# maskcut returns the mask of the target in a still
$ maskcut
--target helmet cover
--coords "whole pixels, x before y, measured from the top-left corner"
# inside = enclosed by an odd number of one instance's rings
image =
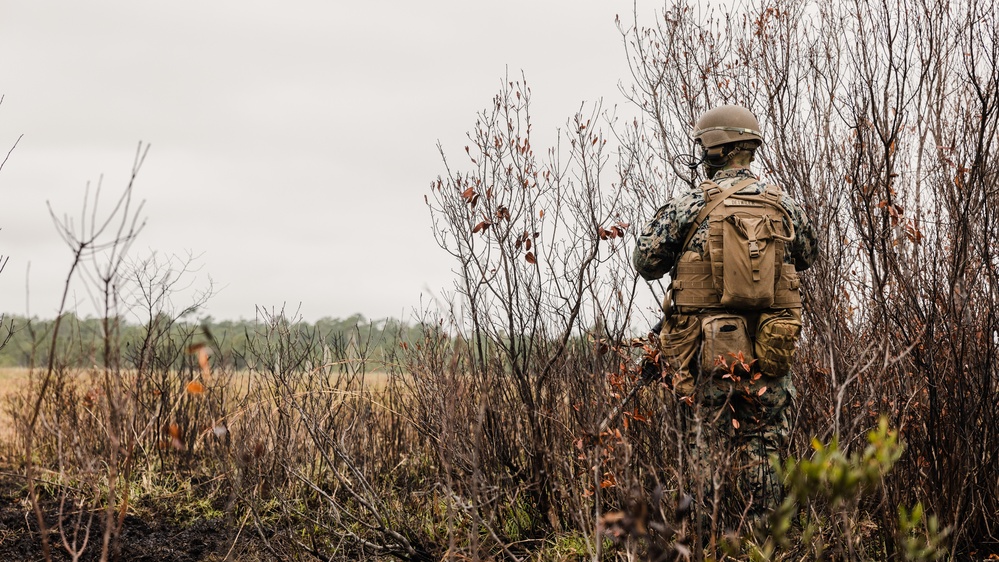
[[[725,144],[747,141],[753,141],[757,144],[762,144],[763,140],[758,120],[749,109],[738,105],[723,105],[707,111],[700,116],[695,125],[692,136],[697,143],[702,145],[706,149]]]

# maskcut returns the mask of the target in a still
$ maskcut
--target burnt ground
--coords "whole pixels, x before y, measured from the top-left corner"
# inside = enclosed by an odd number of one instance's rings
[[[120,542],[121,550],[116,559],[122,562],[192,562],[207,561],[222,562],[229,555],[228,560],[255,562],[275,559],[262,546],[251,525],[244,528],[237,539],[239,520],[234,523],[223,517],[184,522],[174,521],[168,513],[157,513],[153,510],[145,510],[142,518],[127,514]],[[42,561],[41,542],[34,514],[26,500],[27,490],[22,478],[0,465],[0,562]],[[86,562],[99,560],[102,535],[95,518],[95,527],[82,561]],[[53,561],[68,561],[72,558],[62,546],[58,534],[53,532],[50,536]],[[56,513],[59,507],[55,501],[42,500],[47,513]],[[57,521],[52,517],[46,524],[53,526]]]

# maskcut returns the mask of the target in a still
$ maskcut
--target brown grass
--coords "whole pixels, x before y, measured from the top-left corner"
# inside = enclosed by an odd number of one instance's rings
[[[0,369],[0,404],[5,404],[8,397],[13,394],[22,389],[28,384],[30,369],[22,367],[4,367]],[[12,425],[12,421],[5,408],[0,407],[0,442],[9,442],[14,434]]]

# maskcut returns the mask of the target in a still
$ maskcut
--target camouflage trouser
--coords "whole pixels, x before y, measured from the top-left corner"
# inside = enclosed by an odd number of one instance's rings
[[[762,377],[754,382],[723,384],[719,382],[699,386],[697,395],[701,400],[680,403],[685,423],[684,434],[688,456],[687,470],[688,486],[700,492],[702,506],[709,515],[717,511],[723,527],[735,528],[740,522],[752,523],[763,518],[783,501],[783,487],[770,461],[771,455],[784,455],[790,430],[789,407],[794,391],[789,378],[773,379]],[[704,396],[717,393],[723,386],[728,386],[726,398],[720,402]],[[743,392],[735,386],[749,387],[750,392]]]
[[[683,435],[688,453],[685,475],[688,487],[701,500],[701,507],[707,515],[718,514],[724,527],[735,527],[741,522],[753,522],[762,518],[783,500],[783,488],[770,461],[771,455],[784,453],[790,428],[789,407],[795,393],[789,373],[794,348],[800,328],[800,311],[773,310],[752,314],[744,318],[751,336],[759,336],[749,346],[755,345],[756,353],[747,350],[747,362],[752,357],[766,359],[755,364],[751,372],[731,370],[727,373],[711,365],[700,368],[708,360],[702,356],[702,336],[699,327],[706,315],[675,315],[667,321],[661,334],[663,352],[673,372],[674,391],[682,398],[680,406],[684,424]]]

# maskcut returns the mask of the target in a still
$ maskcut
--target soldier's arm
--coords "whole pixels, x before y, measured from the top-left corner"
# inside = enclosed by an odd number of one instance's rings
[[[633,262],[637,271],[647,280],[660,279],[671,270],[682,251],[682,246],[688,231],[704,203],[703,194],[699,188],[671,200],[657,211],[654,218],[646,225],[639,236],[633,256]]]
[[[643,229],[638,238],[633,255],[633,263],[638,273],[646,280],[653,280],[661,278],[672,269],[678,250],[675,236],[670,235],[675,227],[671,224],[672,210],[672,205],[668,204],[659,209],[654,217]]]
[[[801,271],[809,268],[818,257],[819,249],[817,233],[802,207],[792,199],[785,197],[782,203],[789,212],[795,227],[795,237],[789,248],[794,261],[796,270]]]

